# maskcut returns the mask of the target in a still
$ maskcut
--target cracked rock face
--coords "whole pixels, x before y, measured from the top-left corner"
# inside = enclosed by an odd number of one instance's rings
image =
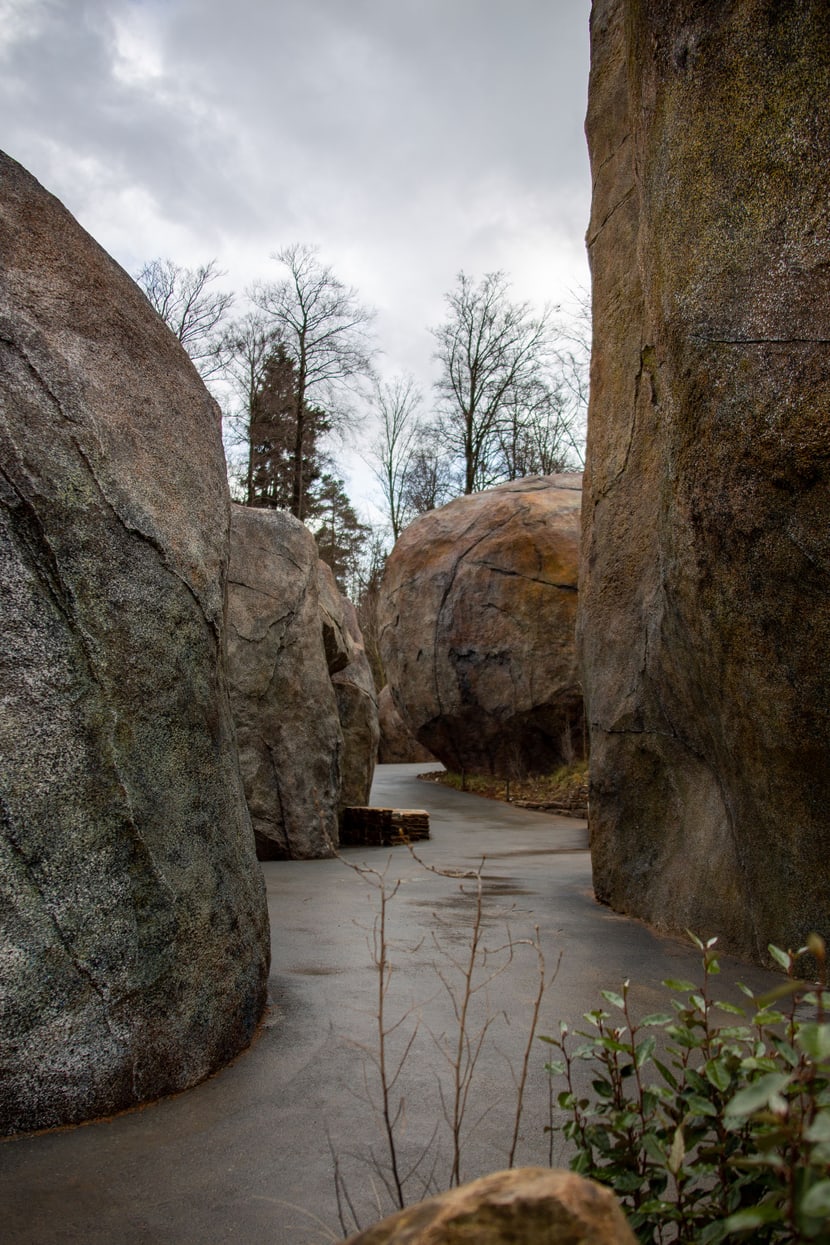
[[[721,937],[721,945],[762,960],[768,943],[798,947],[813,928],[828,936],[830,751],[830,304],[828,149],[830,145],[830,31],[826,4],[774,6],[755,0],[717,6],[595,0],[592,16],[592,67],[587,126],[595,185],[589,245],[593,276],[594,341],[584,515],[581,645],[591,742],[591,838],[596,894],[615,907],[663,925]]]
[[[223,604],[229,513],[219,413],[185,354],[128,276],[84,232],[64,208],[15,162],[0,153],[0,686],[0,979],[0,1128],[12,1132],[80,1121],[195,1084],[248,1044],[263,1008],[269,946],[265,897],[240,781],[225,681]]]
[[[579,754],[581,742],[581,693],[575,659],[574,630],[576,613],[581,476],[531,477],[456,500],[417,519],[403,532],[387,564],[379,598],[381,651],[395,705],[416,738],[450,769],[511,774],[555,769],[573,747]]]
[[[330,676],[326,651],[337,667],[347,653],[335,602],[327,597],[327,608],[321,612],[316,544],[307,528],[288,513],[233,505],[232,509],[231,552],[228,593],[228,671],[243,779],[260,859],[289,859],[330,856],[338,841],[337,820],[343,747],[337,700]]]
[[[377,757],[379,738],[378,701],[373,678],[366,653],[356,611],[351,602],[341,597],[344,630],[349,637],[351,650],[349,664],[332,675],[338,712],[344,743],[339,807],[367,806]],[[321,562],[320,569],[331,575],[329,568]]]

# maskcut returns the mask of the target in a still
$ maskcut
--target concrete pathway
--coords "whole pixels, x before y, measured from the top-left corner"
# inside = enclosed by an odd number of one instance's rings
[[[384,1156],[372,1056],[376,1046],[377,977],[368,947],[380,897],[366,879],[339,860],[265,863],[272,928],[271,1008],[256,1044],[232,1065],[194,1090],[100,1123],[0,1142],[0,1240],[8,1245],[77,1242],[83,1245],[218,1245],[225,1242],[302,1245],[340,1237],[333,1155],[363,1225],[389,1210],[371,1154]],[[663,1008],[659,983],[665,976],[696,976],[697,955],[686,945],[600,907],[593,901],[585,823],[521,810],[416,779],[424,765],[378,767],[372,803],[430,810],[432,837],[419,852],[426,863],[440,869],[475,869],[484,854],[484,944],[493,949],[539,930],[549,976],[562,961],[544,1002],[540,1031],[554,1031],[560,1018],[573,1022],[627,976],[637,983],[636,1003],[647,1011]],[[455,988],[475,912],[474,885],[432,874],[401,849],[347,849],[346,861],[387,871],[387,890],[401,883],[388,908],[390,952],[394,967],[387,1003],[391,1020],[406,1016],[390,1043],[401,1049],[416,1022],[420,1025],[396,1088],[406,1101],[399,1143],[404,1161],[414,1161],[435,1130],[436,1181],[445,1183],[450,1161],[437,1084],[451,1069],[442,1052],[453,1039],[453,1005],[437,971]],[[537,981],[535,952],[520,944],[510,967],[477,996],[471,1029],[493,1018],[470,1097],[469,1124],[486,1112],[462,1147],[464,1179],[504,1166],[516,1106],[510,1065],[518,1067],[527,1040],[529,1009]],[[547,1048],[534,1042],[517,1162],[546,1162],[548,1082],[542,1068]],[[720,982],[725,991],[738,978],[759,989],[773,979],[760,971],[726,961]],[[554,1158],[562,1159],[562,1142],[555,1139]]]

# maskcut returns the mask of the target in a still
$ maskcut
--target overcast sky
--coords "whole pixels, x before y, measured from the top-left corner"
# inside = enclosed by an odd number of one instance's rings
[[[558,302],[589,281],[583,241],[589,210],[590,183],[583,127],[587,89],[589,0],[0,0],[0,145],[63,201],[90,233],[130,272],[158,255],[192,266],[216,256],[231,290],[280,275],[269,254],[294,240],[317,244],[323,258],[378,311],[376,328],[383,372],[412,371],[427,388],[434,372],[428,328],[442,319],[444,295],[461,269],[476,277],[498,269],[508,272],[517,298]]]

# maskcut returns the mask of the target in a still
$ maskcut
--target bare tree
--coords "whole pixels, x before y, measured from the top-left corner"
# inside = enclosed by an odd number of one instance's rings
[[[418,442],[413,454],[407,475],[405,490],[405,506],[407,515],[415,516],[441,507],[461,492],[460,482],[449,457],[440,450],[434,425],[421,428]]]
[[[536,382],[548,356],[551,311],[547,308],[539,317],[533,316],[528,303],[512,303],[508,297],[509,285],[504,273],[488,273],[477,286],[464,272],[460,272],[455,289],[445,296],[449,313],[444,323],[431,330],[437,343],[436,356],[441,366],[441,375],[436,386],[442,409],[437,431],[445,449],[464,463],[464,493],[470,493],[496,482],[502,474],[499,458],[499,433],[505,423],[509,406],[522,400],[523,393]]]
[[[264,385],[269,360],[278,342],[272,329],[260,311],[249,311],[228,325],[223,334],[223,351],[225,362],[223,373],[236,399],[236,410],[229,420],[234,436],[234,444],[245,446],[245,471],[239,473],[239,483],[243,487],[246,504],[251,505],[253,464],[252,445],[252,424],[256,413],[258,396]]]
[[[592,317],[590,295],[586,289],[577,289],[573,295],[574,307],[566,323],[560,325],[554,350],[554,365],[562,406],[564,434],[570,443],[571,459],[580,469],[584,467],[592,337]]]
[[[547,475],[574,467],[574,439],[570,424],[569,396],[561,382],[554,379],[539,379],[536,383],[525,388],[523,392],[514,396],[506,405],[505,419],[497,431],[502,472],[505,479],[512,480],[531,475]]]
[[[360,304],[356,291],[340,282],[331,269],[320,262],[315,248],[295,243],[273,256],[287,271],[287,277],[276,283],[260,283],[251,290],[251,297],[269,321],[296,369],[295,422],[296,432],[294,454],[291,511],[300,519],[304,517],[306,487],[303,464],[307,404],[312,396],[333,419],[336,388],[369,373],[372,352],[368,340],[368,327],[375,314]]]
[[[222,326],[234,299],[234,294],[214,289],[213,284],[225,274],[218,269],[215,260],[193,269],[180,266],[170,259],[157,258],[145,264],[135,276],[136,281],[152,305],[181,343],[205,381],[222,371],[227,360]]]
[[[372,403],[379,417],[380,427],[379,434],[372,448],[373,470],[386,501],[393,541],[397,540],[406,522],[411,508],[408,487],[419,444],[420,426],[418,418],[423,396],[411,376],[401,375],[386,383],[377,380],[374,387]]]

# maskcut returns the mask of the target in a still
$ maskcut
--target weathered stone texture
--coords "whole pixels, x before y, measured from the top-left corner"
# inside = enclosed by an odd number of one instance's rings
[[[389,558],[381,587],[379,606],[381,652],[395,704],[419,741],[451,769],[488,772],[545,771],[557,766],[581,732],[581,694],[575,658],[574,631],[576,610],[581,477],[575,474],[524,479],[457,500],[418,518],[405,530]]]
[[[241,767],[260,859],[329,857],[336,842],[343,742],[336,699],[328,667],[320,604],[317,549],[312,535],[302,523],[286,512],[232,506],[228,612],[228,670]],[[331,658],[337,666],[335,634],[344,633],[339,623],[331,622]]]
[[[401,716],[394,702],[390,688],[387,684],[378,695],[378,711],[380,734],[378,753],[378,763],[388,763],[435,762],[432,753],[417,740]]]
[[[355,608],[348,599],[342,598],[344,626],[351,642],[350,661],[343,669],[333,674],[332,678],[343,739],[343,757],[341,769],[340,807],[368,805],[377,754],[380,733],[377,696]]]
[[[269,945],[265,897],[240,781],[225,681],[223,608],[229,515],[219,413],[185,354],[128,276],[87,236],[64,208],[15,162],[0,153],[0,686],[0,980],[0,1128],[8,1132],[78,1121],[192,1085],[248,1044],[263,1007]]]
[[[596,894],[614,906],[662,924],[717,935],[734,950],[762,959],[768,942],[797,947],[810,929],[828,929],[830,760],[830,235],[830,9],[821,2],[772,6],[760,0],[721,5],[597,0],[592,13],[592,65],[587,128],[595,181],[589,243],[594,289],[594,347],[584,508],[581,647],[591,738],[591,836]]]
[[[352,659],[353,653],[352,637],[346,621],[343,597],[340,593],[331,568],[320,559],[317,567],[318,581],[319,608],[328,672],[333,675],[345,669]]]
[[[410,1207],[349,1238],[346,1245],[524,1245],[634,1245],[636,1240],[613,1194],[601,1185],[571,1172],[547,1168],[520,1168],[494,1173]]]

